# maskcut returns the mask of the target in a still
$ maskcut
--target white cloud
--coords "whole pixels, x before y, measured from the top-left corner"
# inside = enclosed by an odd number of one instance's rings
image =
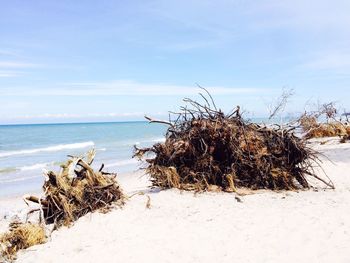
[[[312,46],[310,51],[317,49],[326,43],[336,46],[342,44],[346,46],[350,45],[350,32],[349,28],[350,20],[349,12],[350,8],[350,0],[284,0],[261,0],[257,1],[251,0],[222,1],[190,0],[185,1],[179,0],[154,0],[147,9],[151,16],[159,19],[163,23],[168,25],[170,30],[164,32],[159,29],[166,37],[158,38],[154,33],[153,27],[145,28],[141,26],[142,32],[147,31],[151,37],[133,37],[131,41],[148,45],[170,51],[183,51],[216,48],[224,46],[234,48],[240,48],[240,43],[263,35],[268,36],[274,36],[276,30],[282,35],[289,34],[288,41],[293,42],[297,41],[298,46],[307,45],[307,41],[323,41]],[[167,34],[173,28],[181,33],[181,38],[176,34]],[[270,42],[275,42],[273,37]]]
[[[24,95],[33,96],[108,96],[119,95],[142,96],[162,96],[175,95],[184,96],[197,94],[202,91],[196,85],[190,86],[186,86],[167,84],[158,84],[140,83],[135,81],[125,80],[116,80],[118,81],[104,82],[91,82],[71,83],[67,83],[60,85],[56,85],[49,88],[17,87],[4,89],[0,90],[0,95],[13,96],[26,96]],[[235,87],[209,86],[204,86],[212,95],[255,94],[260,94],[268,92],[272,90],[267,88]]]
[[[31,63],[14,61],[0,61],[0,78],[11,78],[18,77],[22,75],[23,75],[23,71],[29,69],[41,67],[40,65]],[[20,71],[18,70],[22,70],[22,72]],[[0,93],[1,95],[1,90]]]
[[[97,119],[110,119],[136,118],[143,119],[145,113],[139,112],[132,112],[118,113],[113,112],[109,113],[87,113],[83,114],[65,113],[55,113],[33,114],[28,114],[12,116],[1,116],[0,121],[14,121],[19,120],[23,121],[48,120],[54,121],[65,120],[79,120],[88,119],[92,120]],[[152,115],[159,115],[159,113],[155,113]]]

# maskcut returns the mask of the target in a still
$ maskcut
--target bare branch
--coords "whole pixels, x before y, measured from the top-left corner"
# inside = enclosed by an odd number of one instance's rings
[[[277,100],[276,104],[272,107],[271,106],[269,120],[273,118],[277,114],[281,111],[283,111],[285,107],[288,102],[289,98],[293,95],[294,95],[294,93],[293,89],[291,89],[286,91],[284,90],[281,95]]]
[[[202,87],[197,83],[196,84],[200,89],[204,90],[209,97],[212,103],[212,105],[217,112],[217,108],[213,98],[212,97],[208,90]],[[203,97],[205,97],[201,94],[199,94]],[[206,98],[205,100],[207,101]]]
[[[150,122],[148,123],[159,123],[168,125],[174,128],[174,126],[171,122],[162,120],[158,120],[152,119],[152,118],[145,115],[144,117]]]

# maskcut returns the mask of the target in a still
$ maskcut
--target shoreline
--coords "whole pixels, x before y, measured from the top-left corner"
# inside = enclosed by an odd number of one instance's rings
[[[240,196],[241,202],[237,201],[235,193],[213,192],[196,193],[171,189],[162,191],[149,189],[150,182],[141,170],[133,173],[120,174],[117,179],[123,190],[130,197],[123,208],[113,210],[105,215],[97,212],[81,217],[73,226],[53,232],[48,243],[35,246],[19,252],[17,262],[60,262],[64,261],[91,262],[110,262],[117,254],[118,260],[128,262],[157,262],[161,259],[166,262],[230,262],[234,259],[243,262],[347,262],[350,256],[350,176],[346,171],[350,170],[350,144],[336,144],[331,141],[321,146],[323,139],[311,141],[314,148],[329,157],[331,161],[321,156],[323,162],[322,167],[335,184],[335,190],[319,188],[299,191],[259,191],[252,194]],[[146,205],[149,197],[150,209]],[[11,205],[11,199],[5,201]],[[135,194],[142,190],[143,194]],[[4,200],[0,199],[0,205]]]

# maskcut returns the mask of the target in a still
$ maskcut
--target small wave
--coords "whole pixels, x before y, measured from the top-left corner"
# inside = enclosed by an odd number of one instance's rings
[[[21,172],[35,170],[39,170],[51,165],[54,165],[54,163],[37,163],[37,164],[25,166],[19,167],[14,167],[0,168],[0,174],[4,174],[16,172]]]
[[[138,163],[138,161],[134,159],[130,159],[126,160],[122,160],[114,163],[108,164],[105,165],[106,168],[116,167],[120,166],[124,166]]]
[[[15,167],[9,167],[7,168],[0,168],[0,174],[3,173],[4,173],[4,174],[18,171],[19,170]]]
[[[138,141],[134,142],[133,145],[140,145],[142,143],[160,143],[165,142],[165,138],[164,137],[160,137],[158,138],[153,138],[140,141],[142,142]]]
[[[24,166],[19,168],[20,171],[24,171],[37,170],[42,169],[48,166],[49,165],[51,164],[49,163],[39,163],[32,165],[28,166]]]
[[[59,151],[67,149],[76,149],[89,147],[94,145],[94,142],[90,141],[86,142],[69,144],[63,144],[52,146],[51,146],[44,148],[29,149],[23,150],[14,151],[4,152],[0,153],[0,157],[6,157],[16,155],[21,155],[37,153],[42,152],[52,152]]]

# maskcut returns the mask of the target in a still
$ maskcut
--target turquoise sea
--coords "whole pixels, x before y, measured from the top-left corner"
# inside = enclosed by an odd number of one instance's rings
[[[43,170],[52,170],[57,171],[60,169],[59,165],[67,159],[67,155],[81,155],[90,149],[94,148],[97,153],[94,163],[97,167],[104,163],[107,171],[114,172],[121,174],[131,172],[139,169],[140,165],[137,161],[131,158],[133,153],[133,145],[144,146],[149,146],[157,142],[163,141],[167,126],[156,124],[150,124],[146,122],[119,122],[117,123],[90,123],[68,124],[45,124],[23,125],[6,125],[0,126],[0,197],[4,197],[40,191],[44,179]]]

